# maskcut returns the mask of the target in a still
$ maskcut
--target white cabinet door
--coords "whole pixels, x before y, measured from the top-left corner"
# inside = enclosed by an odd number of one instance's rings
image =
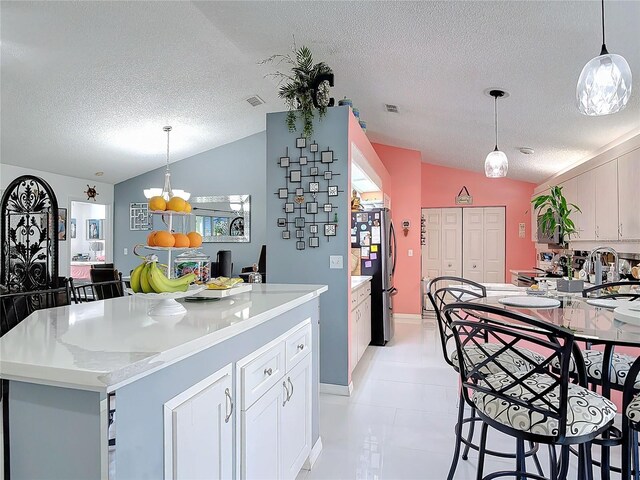
[[[441,242],[442,262],[441,271],[443,276],[453,276],[460,277],[462,274],[462,208],[443,208],[441,218]]]
[[[618,162],[614,160],[603,165],[595,169],[595,197],[597,201],[595,204],[596,240],[618,240],[618,196],[615,191],[618,184],[618,172],[617,168]]]
[[[184,479],[201,480],[228,479],[232,477],[233,454],[232,414],[233,404],[231,373],[231,364],[176,397],[165,404],[165,479],[180,480]]]
[[[351,311],[350,326],[351,331],[350,333],[349,348],[350,370],[352,373],[358,361],[358,335],[359,325],[360,307],[359,305]],[[357,291],[351,294],[357,296]]]
[[[369,344],[371,341],[371,329],[370,306],[370,296],[358,306],[359,314],[360,312],[358,323],[358,361],[360,360]]]
[[[562,183],[560,186],[562,186],[562,192],[566,199],[568,204],[575,204],[579,206],[577,197],[578,187],[577,176]],[[572,206],[567,207],[572,210],[570,217],[575,223],[577,218],[578,213]],[[570,240],[580,240],[579,232],[571,236]]]
[[[441,275],[441,209],[423,209],[422,212],[424,214],[426,222],[426,245],[422,246],[422,276],[425,277],[435,278]]]
[[[484,244],[483,281],[489,283],[505,283],[505,207],[486,207],[484,210]]]
[[[281,480],[294,480],[299,472],[311,451],[311,355],[309,354],[289,372],[285,376],[284,380],[288,388],[288,397],[285,397],[281,403],[281,444],[280,448],[281,458]]]
[[[463,215],[464,232],[463,237],[463,277],[480,283],[484,281],[483,276],[484,238],[484,212],[483,208],[463,208]]]
[[[640,149],[637,149],[618,158],[618,190],[620,234],[620,240],[640,240],[640,214],[638,210],[638,193],[640,190]]]
[[[583,213],[576,213],[576,223],[579,233],[579,240],[596,240],[596,183],[595,170],[591,170],[582,174],[577,177],[577,204]]]
[[[249,480],[272,480],[281,478],[280,465],[280,451],[282,403],[286,397],[285,389],[283,383],[285,379],[281,379],[278,383],[271,388],[247,410],[242,412],[242,439],[241,478]]]

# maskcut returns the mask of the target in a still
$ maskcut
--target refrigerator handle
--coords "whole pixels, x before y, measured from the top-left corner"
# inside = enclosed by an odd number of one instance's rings
[[[394,226],[392,221],[390,221],[390,228],[391,238],[389,239],[390,245],[390,254],[393,256],[392,269],[391,275],[393,276],[395,272],[397,256],[396,241],[395,231]]]

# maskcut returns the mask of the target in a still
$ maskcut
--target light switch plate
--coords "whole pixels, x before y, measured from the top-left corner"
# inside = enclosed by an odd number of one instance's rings
[[[525,238],[526,231],[526,227],[525,223],[519,223],[519,238]]]
[[[124,255],[128,255],[128,248],[124,248]]]
[[[331,255],[330,258],[330,269],[342,269],[343,267],[343,256],[339,255]]]
[[[413,249],[409,249],[408,252],[408,256],[411,257],[413,256]]]

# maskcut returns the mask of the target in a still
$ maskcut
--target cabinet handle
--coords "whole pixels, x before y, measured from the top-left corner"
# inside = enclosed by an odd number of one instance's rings
[[[225,418],[225,423],[228,423],[233,413],[234,407],[233,401],[231,397],[229,388],[225,388],[225,395],[228,400],[229,407],[228,412]]]
[[[450,262],[448,265],[449,269],[452,265]]]
[[[474,265],[471,267],[475,269],[477,266],[476,264],[472,264]]]
[[[622,223],[619,224],[619,229],[618,234],[619,232],[619,236],[621,239],[623,235],[622,232]]]
[[[286,392],[286,397],[283,401],[282,406],[284,407],[290,397],[290,394],[285,381],[284,380],[282,384]]]
[[[287,379],[291,387],[291,392],[289,398],[287,400],[287,401],[291,399],[290,398],[292,398],[294,393],[294,386],[290,378],[289,376]]]
[[[271,376],[273,372],[272,368],[267,368],[264,370],[264,374],[268,376]]]
[[[599,238],[599,226],[596,226],[596,238]]]
[[[303,350],[305,347],[305,345],[303,344],[299,344],[297,347],[298,350]]]

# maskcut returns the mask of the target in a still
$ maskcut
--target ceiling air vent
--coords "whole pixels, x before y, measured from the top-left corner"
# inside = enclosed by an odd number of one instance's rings
[[[249,96],[246,100],[252,107],[256,107],[260,105],[265,103],[266,102],[257,95]]]
[[[385,104],[385,108],[387,112],[392,113],[399,113],[398,107],[395,105],[389,104]]]

